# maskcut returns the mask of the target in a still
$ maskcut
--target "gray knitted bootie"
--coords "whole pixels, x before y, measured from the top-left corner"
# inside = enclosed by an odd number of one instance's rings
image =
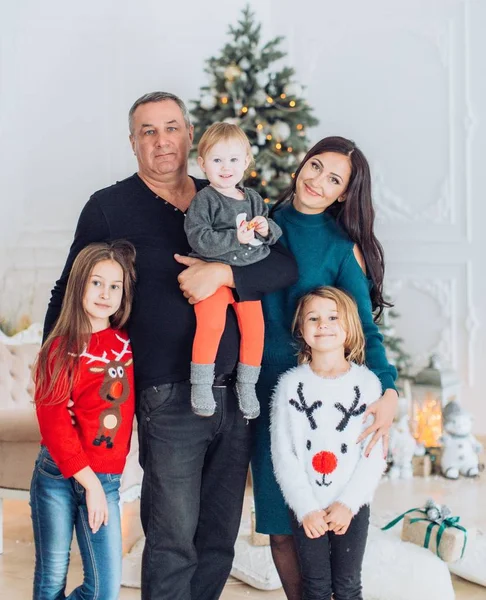
[[[193,412],[198,416],[209,417],[214,414],[216,407],[212,389],[214,378],[214,374],[215,364],[200,364],[191,362],[191,403]]]
[[[260,367],[251,366],[242,363],[238,363],[237,372],[237,380],[235,386],[236,393],[238,400],[240,409],[246,419],[254,419],[258,417],[260,413],[260,405],[256,395],[255,384],[257,383],[260,371]]]

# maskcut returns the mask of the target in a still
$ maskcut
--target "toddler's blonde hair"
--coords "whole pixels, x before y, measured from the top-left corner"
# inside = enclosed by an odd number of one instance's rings
[[[247,171],[254,165],[254,161],[249,140],[243,130],[238,126],[234,124],[223,122],[216,122],[209,127],[204,133],[201,138],[198,145],[198,156],[204,159],[208,152],[218,143],[222,141],[237,140],[242,143],[245,149],[246,155],[250,158],[250,162],[248,166]]]

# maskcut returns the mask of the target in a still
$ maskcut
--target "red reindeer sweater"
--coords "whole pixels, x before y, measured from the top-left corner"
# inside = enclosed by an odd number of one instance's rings
[[[57,397],[46,398],[36,409],[42,438],[41,444],[45,445],[64,476],[69,478],[88,465],[96,472],[117,474],[123,471],[130,444],[134,412],[134,388],[133,363],[129,340],[124,332],[108,328],[92,335],[88,346],[80,356],[78,382],[71,391],[70,397],[74,403],[73,409],[76,423],[73,427],[67,407],[69,396],[61,400]]]

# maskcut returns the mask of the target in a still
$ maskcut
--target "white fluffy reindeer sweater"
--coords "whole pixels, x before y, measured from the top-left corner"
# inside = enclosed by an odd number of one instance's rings
[[[337,378],[330,379],[317,376],[307,363],[292,369],[282,375],[274,392],[271,411],[271,444],[272,458],[276,477],[288,505],[294,512],[299,522],[309,513],[329,506],[336,500],[349,507],[355,515],[361,507],[370,502],[386,465],[381,442],[376,444],[368,458],[363,454],[369,439],[357,445],[356,440],[369,423],[363,423],[363,414],[367,406],[381,397],[381,384],[377,377],[365,367],[351,363],[350,371]]]

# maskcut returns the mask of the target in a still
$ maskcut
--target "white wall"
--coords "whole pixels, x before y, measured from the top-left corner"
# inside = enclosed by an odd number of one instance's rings
[[[486,319],[486,281],[481,240],[486,211],[482,182],[486,152],[485,3],[480,0],[339,0],[261,0],[252,2],[263,25],[264,38],[285,34],[289,63],[294,66],[321,123],[313,132],[313,141],[331,133],[355,138],[372,162],[379,219],[378,233],[386,249],[388,284],[402,317],[397,328],[420,363],[435,349],[453,364],[464,382],[464,403],[476,414],[476,430],[486,434],[486,405],[480,392],[481,369],[486,363],[484,323]],[[79,212],[91,192],[135,171],[135,163],[127,141],[126,113],[134,98],[154,89],[173,91],[186,100],[197,97],[199,86],[205,83],[204,59],[216,54],[225,42],[228,23],[235,22],[244,3],[216,0],[170,3],[153,0],[87,0],[77,4],[56,0],[40,3],[30,0],[19,0],[4,7],[0,27],[1,50],[0,99],[0,315],[16,319],[24,313],[42,320],[50,288],[61,269]]]

